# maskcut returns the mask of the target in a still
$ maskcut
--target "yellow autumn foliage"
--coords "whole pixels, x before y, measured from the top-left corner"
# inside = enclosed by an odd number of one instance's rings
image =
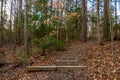
[[[50,36],[57,36],[58,32],[55,30],[54,30],[50,32]]]
[[[73,13],[67,13],[66,17],[67,21],[70,21],[71,23],[71,20],[74,20],[80,16],[80,14],[75,12]]]

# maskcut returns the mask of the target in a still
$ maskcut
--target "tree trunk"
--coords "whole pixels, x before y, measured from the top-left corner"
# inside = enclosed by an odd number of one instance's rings
[[[21,34],[22,21],[22,0],[17,1],[20,2],[17,4],[19,4],[18,8],[19,6],[18,15],[18,25],[19,23],[18,27],[17,36],[17,41],[19,42],[17,42],[20,46],[21,40],[21,36],[20,32]]]
[[[25,11],[24,24],[24,49],[27,53],[29,51],[28,48],[28,0],[25,0]]]
[[[3,34],[3,27],[4,29],[3,22],[3,1],[5,0],[1,0],[1,17],[0,30],[0,46],[4,45],[3,44],[4,39]]]
[[[115,35],[114,37],[117,41],[118,39],[118,34],[117,21],[117,0],[115,0],[115,28],[116,26],[115,31]]]
[[[9,43],[11,46],[12,40],[12,17],[13,5],[13,0],[11,1],[11,5],[10,16],[10,24],[9,31],[10,29],[9,39]]]
[[[86,0],[82,0],[82,23],[81,36],[81,41],[86,42],[87,40],[87,29],[86,16]]]
[[[99,12],[100,0],[97,0],[97,23],[98,31],[97,29],[98,33],[98,42],[101,46],[102,42],[101,34],[100,21],[100,17]]]
[[[109,0],[104,0],[104,24],[103,33],[103,37],[105,40],[109,40],[110,38],[110,32],[109,21],[109,17],[108,10],[109,6],[108,3],[109,5]]]
[[[68,33],[68,29],[66,17],[65,19],[65,23],[66,35],[66,42],[68,42],[69,38]],[[65,3],[66,7],[65,8],[65,17],[67,16],[68,6],[69,6],[68,1],[69,0],[66,0]]]
[[[75,23],[74,35],[75,33],[74,37],[75,35],[77,36],[78,23],[78,18],[76,16]],[[78,0],[76,0],[76,12],[78,12]],[[77,37],[75,37],[75,38],[76,38]]]

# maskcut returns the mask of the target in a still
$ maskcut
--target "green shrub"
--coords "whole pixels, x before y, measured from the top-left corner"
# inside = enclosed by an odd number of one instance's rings
[[[65,47],[65,44],[57,40],[57,38],[53,36],[47,35],[45,36],[44,37],[39,39],[40,38],[37,38],[32,40],[32,44],[35,45],[35,46],[40,48],[41,50],[42,48],[42,52],[43,56],[45,53],[45,49],[54,50],[60,50]]]

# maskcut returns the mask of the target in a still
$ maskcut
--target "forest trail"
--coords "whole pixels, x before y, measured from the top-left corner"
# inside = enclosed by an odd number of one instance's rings
[[[88,49],[98,44],[97,43],[96,41],[90,41],[83,43],[82,43],[78,41],[77,42],[73,42],[67,49],[67,51],[61,51],[61,53],[59,53],[59,55],[56,61],[56,64],[59,65],[66,65],[73,66],[77,65],[75,66],[79,65],[79,66],[81,65],[86,66],[82,64],[82,60],[81,60],[83,56],[84,58],[84,55],[87,51]]]
[[[86,63],[88,62],[83,59],[85,57],[85,53],[86,54],[88,49],[98,44],[97,43],[96,41],[89,41],[85,43],[82,43],[78,41],[77,42],[73,42],[67,49],[68,50],[59,52],[56,60],[56,64],[54,65],[63,66],[85,66],[89,65]],[[89,80],[89,79],[84,73],[88,72],[87,71],[87,69],[83,69],[85,70],[67,70],[63,71],[65,70],[57,71],[50,71],[50,74],[49,74],[47,79],[44,80]]]
[[[48,66],[49,65],[64,66],[89,66],[89,64],[87,64],[87,60],[85,59],[87,52],[88,49],[98,44],[97,43],[96,41],[90,41],[83,43],[79,41],[74,41],[76,42],[72,42],[69,47],[66,47],[68,48],[64,51],[58,51],[54,53],[51,53],[54,55],[49,54],[50,59],[49,57],[48,60],[50,61],[41,62],[41,63],[39,62],[35,62],[37,63],[33,65],[35,66],[38,66],[42,64],[43,63],[48,63]],[[77,69],[73,70],[65,70],[49,71],[43,71],[31,73],[29,73],[30,74],[29,76],[33,77],[35,80],[39,80],[41,77],[41,80],[89,80],[89,76],[85,75],[87,73],[87,69],[82,69],[76,70]],[[43,64],[43,65],[47,65],[47,64]],[[47,60],[46,58],[45,60]],[[38,61],[37,59],[36,61]],[[34,76],[35,75],[37,76]],[[28,74],[27,75],[28,76]]]
[[[74,53],[81,53],[81,54],[85,52],[85,50],[86,50],[91,47],[96,45],[98,43],[95,41],[90,41],[82,43],[78,41],[77,41],[72,44],[71,45],[68,49],[69,52]]]

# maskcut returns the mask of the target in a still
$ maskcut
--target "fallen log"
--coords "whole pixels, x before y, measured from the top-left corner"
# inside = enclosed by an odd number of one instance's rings
[[[85,69],[89,67],[87,66],[27,66],[27,71],[48,71],[61,70],[76,70]]]

